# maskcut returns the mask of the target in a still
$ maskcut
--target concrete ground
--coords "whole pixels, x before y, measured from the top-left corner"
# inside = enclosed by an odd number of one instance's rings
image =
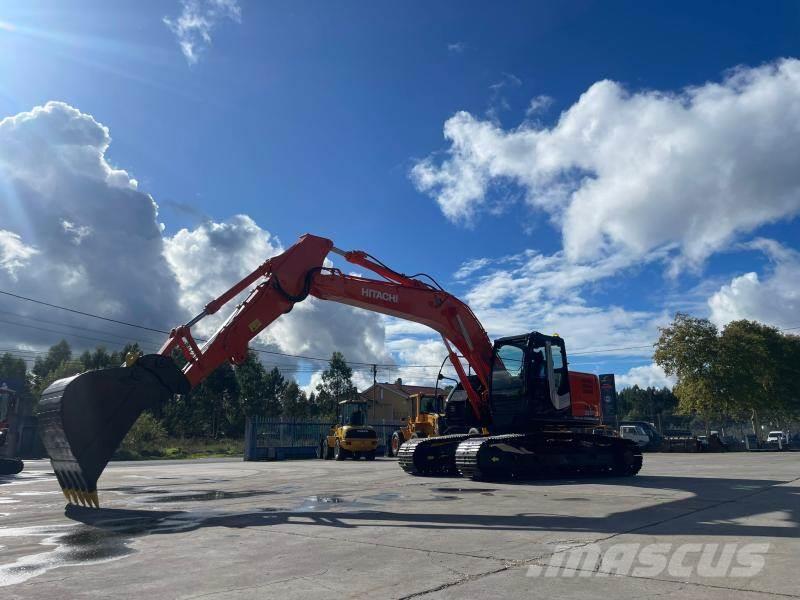
[[[715,598],[800,597],[800,453],[730,454],[647,454],[641,475],[627,479],[548,481],[509,484],[473,482],[456,478],[416,478],[405,475],[391,458],[368,462],[305,461],[258,463],[225,460],[113,463],[100,480],[101,509],[66,508],[47,461],[30,462],[21,476],[0,481],[0,580],[0,598],[301,598],[598,598],[702,597]],[[652,544],[678,569],[663,569],[641,550],[632,568],[614,567],[615,551]],[[763,557],[763,570],[747,558],[747,543],[769,544],[748,550]],[[582,561],[581,552],[600,552],[597,564]],[[718,557],[701,568],[705,550]],[[724,567],[739,565],[739,574]],[[682,547],[684,543],[716,545]]]

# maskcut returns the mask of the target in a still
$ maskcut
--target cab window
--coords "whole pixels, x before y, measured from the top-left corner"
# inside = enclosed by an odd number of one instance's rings
[[[524,391],[523,371],[524,361],[524,349],[508,343],[497,349],[492,372],[492,394],[497,396],[514,397],[520,396]]]

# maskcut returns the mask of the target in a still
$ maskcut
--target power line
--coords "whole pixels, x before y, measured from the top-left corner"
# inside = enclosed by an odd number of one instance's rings
[[[6,291],[0,290],[0,294],[79,315],[156,333],[169,335],[168,331],[128,322],[66,307]],[[350,361],[345,361],[348,366],[385,368],[398,370],[400,369],[421,368],[425,369],[438,368],[438,365],[401,365],[372,362]],[[616,347],[570,352],[570,356],[589,355],[652,348],[654,344],[636,346]],[[272,351],[259,348],[250,348],[254,351],[263,354],[293,358],[301,360],[329,362],[331,358],[326,358]],[[73,337],[112,344],[116,342],[50,330],[29,325],[0,320],[6,323]],[[800,325],[777,329],[781,331],[800,329]],[[151,346],[155,346],[152,342],[134,339],[134,341]],[[107,332],[99,332],[105,335],[110,335],[124,339],[123,337]],[[50,322],[50,323],[70,327],[77,327],[67,324]],[[197,341],[202,343],[208,341],[201,338],[196,338]]]
[[[4,323],[10,325],[18,327],[22,327],[51,333],[55,333],[61,336],[78,338],[96,342],[98,341],[109,344],[118,344],[119,342],[110,340],[97,338],[66,332],[40,327],[23,323],[18,323],[11,321],[0,319],[0,323]],[[151,346],[153,344],[147,344]]]
[[[68,323],[57,321],[52,321],[48,320],[3,310],[0,310],[0,313],[32,321],[36,323],[42,323],[75,329],[82,331],[97,333],[102,335],[106,335],[119,338],[120,340],[129,341],[145,341],[142,340],[116,334],[109,331],[98,330],[78,325],[73,325]],[[152,341],[147,341],[148,344],[155,345]],[[16,323],[19,325],[26,325],[21,323]]]
[[[169,334],[168,331],[161,330],[110,318],[53,304],[1,290],[0,294],[10,296],[19,299],[54,308],[89,317],[100,319],[105,321],[154,332],[164,334]]]

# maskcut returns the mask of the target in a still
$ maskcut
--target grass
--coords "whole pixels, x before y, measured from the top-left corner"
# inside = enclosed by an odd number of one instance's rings
[[[222,439],[218,440],[199,438],[167,438],[157,445],[146,443],[134,446],[125,443],[114,455],[111,460],[147,460],[170,459],[188,459],[243,456],[243,439]]]

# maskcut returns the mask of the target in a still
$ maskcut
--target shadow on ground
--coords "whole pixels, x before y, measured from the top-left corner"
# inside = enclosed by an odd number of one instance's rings
[[[631,488],[652,491],[640,497],[657,497],[659,490],[677,490],[691,493],[690,497],[646,507],[638,507],[609,514],[582,516],[528,512],[508,514],[475,514],[391,511],[381,509],[380,502],[370,503],[342,500],[305,505],[297,508],[262,507],[242,512],[228,512],[221,510],[160,511],[121,509],[91,509],[69,506],[65,514],[70,519],[123,536],[179,533],[210,527],[247,528],[287,524],[353,528],[371,526],[450,530],[590,532],[618,534],[649,528],[648,534],[659,535],[658,524],[665,523],[663,535],[678,535],[800,537],[800,487],[780,486],[786,481],[653,476],[639,476],[631,479],[590,481],[624,486],[629,497]],[[764,513],[786,513],[780,524],[744,523],[745,519]],[[471,497],[468,486],[460,488],[455,484],[446,489],[456,497]],[[516,485],[569,486],[576,481],[550,481]],[[561,499],[565,502],[581,500],[591,503],[591,498],[574,497]],[[427,500],[411,503],[412,508],[424,508]]]

